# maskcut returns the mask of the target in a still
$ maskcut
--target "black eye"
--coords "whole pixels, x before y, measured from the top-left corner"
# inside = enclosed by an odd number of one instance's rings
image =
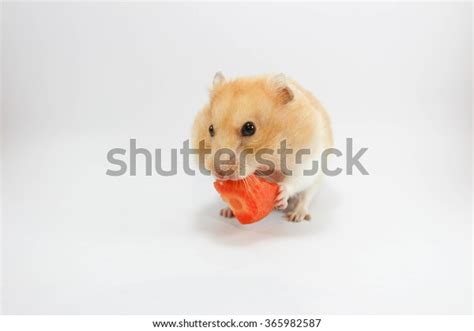
[[[211,137],[213,137],[215,134],[214,128],[212,124],[209,126],[209,132]]]
[[[256,131],[256,127],[254,123],[252,122],[246,122],[242,127],[241,132],[242,136],[252,136]]]

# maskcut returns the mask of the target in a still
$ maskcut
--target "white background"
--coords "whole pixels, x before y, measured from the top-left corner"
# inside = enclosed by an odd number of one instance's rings
[[[456,314],[471,313],[471,101],[472,93],[471,6],[467,4],[136,4],[2,4],[2,127],[3,313],[14,314]],[[129,138],[136,138],[140,147],[162,148],[166,155],[188,138],[194,115],[206,101],[213,74],[220,69],[228,76],[285,72],[318,96],[332,116],[337,147],[344,148],[345,137],[354,137],[355,147],[369,147],[363,160],[370,174],[329,178],[311,207],[313,221],[290,225],[277,211],[256,225],[244,226],[217,216],[222,205],[209,177],[170,176],[107,177],[106,151],[116,147],[128,148]]]

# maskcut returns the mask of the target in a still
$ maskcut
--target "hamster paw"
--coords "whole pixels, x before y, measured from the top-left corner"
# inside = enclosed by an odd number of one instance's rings
[[[234,215],[231,209],[227,207],[226,208],[222,208],[220,211],[220,215],[227,218],[231,218],[235,216]]]
[[[274,208],[282,210],[286,209],[288,206],[289,193],[286,187],[287,186],[281,185],[279,187],[279,192],[277,197],[275,201],[275,205]]]
[[[305,209],[296,209],[288,213],[287,214],[287,220],[290,222],[300,222],[304,220],[309,221],[311,218],[311,216]]]

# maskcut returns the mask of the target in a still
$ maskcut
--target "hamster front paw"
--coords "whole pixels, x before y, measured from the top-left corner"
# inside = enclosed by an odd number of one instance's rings
[[[274,208],[281,210],[283,210],[287,208],[288,206],[288,200],[290,196],[287,187],[284,185],[280,184],[279,187],[279,192],[277,197],[275,201],[275,205]]]
[[[220,215],[227,218],[231,218],[234,217],[234,214],[232,210],[228,207],[224,208],[223,207],[220,211]]]

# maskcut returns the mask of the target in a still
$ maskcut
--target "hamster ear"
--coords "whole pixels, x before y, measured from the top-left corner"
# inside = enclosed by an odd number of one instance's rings
[[[276,92],[279,99],[282,104],[286,104],[292,100],[293,100],[294,96],[293,92],[287,83],[287,79],[285,75],[282,73],[279,74],[271,78],[271,83],[273,88]]]
[[[213,82],[213,87],[215,87],[221,84],[225,81],[225,78],[222,72],[217,72],[214,77]]]

